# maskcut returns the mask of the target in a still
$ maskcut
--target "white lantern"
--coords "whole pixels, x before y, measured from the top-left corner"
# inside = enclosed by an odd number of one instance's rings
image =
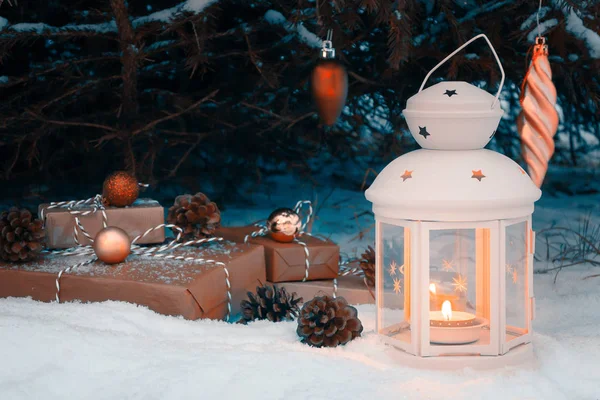
[[[427,75],[418,94],[409,99],[404,114],[412,135],[423,148],[401,156],[385,167],[365,194],[372,203],[376,221],[376,274],[377,330],[388,343],[414,356],[411,360],[443,360],[432,356],[442,356],[445,364],[455,360],[481,360],[485,358],[464,356],[504,356],[503,360],[530,352],[531,322],[534,316],[533,274],[534,233],[531,228],[531,214],[541,193],[521,167],[506,156],[482,148],[492,139],[503,113],[498,101],[504,80],[504,72],[496,53],[485,35],[478,35],[448,56]],[[423,90],[425,83],[433,71],[463,48],[478,38],[484,38],[490,46],[502,73],[500,88],[495,96],[465,82],[442,82]]]

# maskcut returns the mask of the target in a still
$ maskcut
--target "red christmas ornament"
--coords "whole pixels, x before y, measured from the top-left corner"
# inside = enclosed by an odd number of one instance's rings
[[[321,59],[313,71],[311,80],[313,97],[316,104],[321,121],[325,124],[330,126],[334,124],[340,115],[342,111],[346,101],[348,89],[348,79],[346,69],[335,58],[335,50],[332,46],[331,38],[333,30],[329,30],[327,40],[323,41],[323,45],[320,55]]]

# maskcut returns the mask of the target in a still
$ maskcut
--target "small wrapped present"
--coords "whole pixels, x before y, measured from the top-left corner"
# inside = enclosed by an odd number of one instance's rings
[[[106,207],[106,214],[109,225],[118,227],[126,231],[132,239],[138,235],[143,234],[147,229],[152,228],[164,223],[164,209],[157,201],[149,199],[137,199],[131,206],[122,208],[118,207]],[[39,206],[40,218],[43,212],[46,234],[46,247],[50,249],[64,249],[76,246],[74,238],[75,216],[71,214],[67,208],[48,208],[50,204],[43,204]],[[78,216],[83,227],[92,238],[103,228],[102,221],[102,213],[98,211],[87,215],[78,214]],[[139,240],[137,244],[145,244],[162,243],[165,239],[164,227],[153,231]],[[93,209],[90,204],[83,204],[72,209],[76,211],[83,212]],[[81,232],[78,236],[81,245],[88,245],[92,243]]]
[[[337,277],[337,285],[336,296],[345,298],[349,304],[375,304],[375,288],[367,286],[362,276],[348,275]],[[277,286],[286,288],[288,292],[295,292],[306,301],[310,300],[316,296],[321,296],[325,295],[332,296],[334,292],[334,280],[316,280],[318,281],[294,282],[283,282],[277,283]],[[391,305],[395,308],[402,308],[404,303],[402,293],[396,293],[391,288],[387,288],[384,292],[384,304]]]
[[[343,297],[347,300],[349,304],[374,304],[375,289],[371,288],[366,285],[363,277],[349,275],[337,278],[337,287],[336,296]],[[317,281],[295,282],[283,282],[277,283],[277,286],[286,288],[288,292],[295,292],[306,301],[310,300],[316,296],[321,296],[325,295],[332,296],[334,289],[334,284],[333,280],[315,280]]]
[[[222,319],[228,314],[228,301],[226,275],[223,267],[215,264],[157,258],[149,258],[132,255],[124,262],[116,265],[108,265],[98,261],[63,274],[60,280],[60,302],[78,300],[85,302],[95,302],[111,300],[128,302],[146,306],[158,313],[169,315],[179,315],[192,320],[201,318]],[[232,315],[239,313],[240,301],[246,298],[247,291],[253,291],[258,284],[265,281],[264,249],[260,246],[237,245],[232,243],[220,243],[205,247],[186,247],[175,250],[178,256],[208,259],[225,263],[228,272],[232,298]],[[20,264],[0,263],[0,297],[23,297],[30,296],[35,300],[54,301],[57,293],[56,281],[59,271],[90,258],[86,256],[67,256],[59,254],[46,254],[36,261]]]
[[[306,275],[306,254],[303,246],[295,242],[287,243],[280,243],[267,236],[249,237],[248,243],[258,244],[264,247],[265,254],[267,281],[274,282],[302,281]],[[340,249],[335,243],[307,235],[303,235],[297,239],[307,244],[309,266],[307,280],[315,280],[332,279],[338,276]],[[238,243],[243,243],[246,236],[258,229],[252,226],[246,227],[239,227],[221,228],[217,230],[216,235]]]

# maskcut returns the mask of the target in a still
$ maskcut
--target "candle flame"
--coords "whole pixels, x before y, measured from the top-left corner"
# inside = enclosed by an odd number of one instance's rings
[[[435,295],[436,293],[436,287],[435,283],[431,283],[429,286],[429,291],[433,294]]]
[[[443,316],[446,321],[450,321],[452,318],[452,307],[450,301],[447,300],[443,302],[441,310]]]

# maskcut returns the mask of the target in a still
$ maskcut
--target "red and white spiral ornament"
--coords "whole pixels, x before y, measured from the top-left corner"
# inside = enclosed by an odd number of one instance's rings
[[[521,96],[520,100],[522,109],[517,119],[518,132],[521,138],[522,156],[527,165],[529,174],[536,185],[540,188],[547,172],[549,161],[555,151],[554,137],[557,131],[559,120],[558,114],[555,107],[557,98],[557,92],[552,80],[552,74],[548,56],[548,47],[544,37],[538,36],[533,47],[533,57],[522,85]]]

